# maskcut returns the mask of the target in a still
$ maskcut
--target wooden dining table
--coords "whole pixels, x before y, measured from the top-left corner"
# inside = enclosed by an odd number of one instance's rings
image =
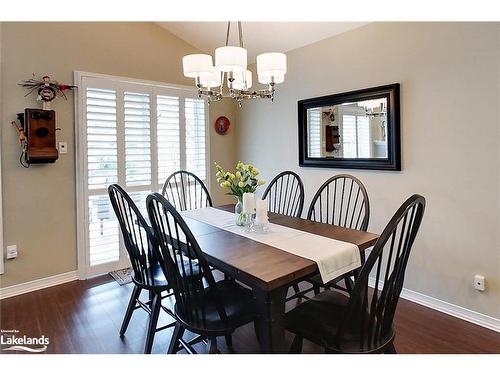
[[[256,330],[262,353],[282,353],[286,351],[283,320],[284,316],[286,295],[289,287],[299,281],[318,272],[317,264],[313,261],[265,244],[202,222],[195,219],[184,217],[186,222],[196,238],[210,265],[252,289],[254,294],[257,309]],[[374,245],[378,238],[376,234],[346,228],[273,213],[269,213],[269,222],[326,237],[355,244],[363,255],[365,250]],[[227,211],[234,212],[234,205],[223,205],[215,208]]]

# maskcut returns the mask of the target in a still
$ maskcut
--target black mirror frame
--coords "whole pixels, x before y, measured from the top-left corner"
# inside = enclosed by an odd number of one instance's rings
[[[302,100],[298,101],[299,166],[304,167],[335,168],[383,170],[401,171],[401,165],[400,114],[400,87],[399,83],[325,96]],[[336,159],[328,158],[309,158],[307,155],[307,109],[334,105],[349,102],[379,98],[385,96],[387,99],[387,120],[388,124],[387,129],[388,155],[387,159],[370,158],[348,159],[340,158]]]

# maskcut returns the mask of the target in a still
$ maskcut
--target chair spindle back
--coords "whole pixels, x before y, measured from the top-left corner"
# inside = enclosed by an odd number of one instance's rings
[[[175,207],[180,211],[189,210],[212,206],[212,200],[208,190],[202,180],[194,174],[188,171],[180,170],[170,175],[165,182],[162,191],[162,195]]]
[[[295,172],[289,171],[284,171],[274,177],[266,189],[263,195],[263,199],[268,199],[268,211],[289,216],[300,217],[302,213],[304,201],[304,188],[302,180]]]
[[[309,208],[307,218],[314,221],[355,229],[365,231],[367,231],[370,213],[369,199],[366,189],[360,180],[353,176],[345,174],[341,174],[328,179],[318,190],[313,198]]]

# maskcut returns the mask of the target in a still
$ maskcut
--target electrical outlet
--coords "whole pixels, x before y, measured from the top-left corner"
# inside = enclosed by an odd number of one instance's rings
[[[474,287],[476,290],[483,291],[485,290],[485,277],[481,275],[475,275],[474,280]]]
[[[67,142],[58,142],[58,150],[60,154],[67,154]]]
[[[17,245],[10,245],[8,246],[7,247],[7,259],[12,259],[17,257],[18,256]]]

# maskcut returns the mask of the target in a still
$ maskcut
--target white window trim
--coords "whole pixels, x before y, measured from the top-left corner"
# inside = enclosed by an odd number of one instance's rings
[[[77,91],[75,97],[75,160],[76,171],[77,227],[77,251],[78,255],[77,260],[78,278],[82,280],[88,278],[88,265],[89,261],[87,252],[88,244],[88,231],[85,226],[86,225],[88,212],[86,198],[86,162],[85,151],[86,139],[84,123],[84,106],[85,95],[78,90],[82,85],[82,80],[86,78],[95,79],[107,79],[124,83],[141,84],[149,86],[154,86],[159,88],[180,90],[192,95],[192,97],[196,97],[196,89],[191,86],[172,84],[162,82],[152,81],[80,71],[74,71],[74,83],[77,87]],[[206,186],[211,187],[210,150],[210,130],[208,124],[210,123],[208,106],[205,102],[206,123],[205,126],[206,142],[205,146],[206,154]],[[152,162],[152,182],[156,179],[157,171],[154,169],[156,161]],[[103,272],[106,272],[103,267]]]

